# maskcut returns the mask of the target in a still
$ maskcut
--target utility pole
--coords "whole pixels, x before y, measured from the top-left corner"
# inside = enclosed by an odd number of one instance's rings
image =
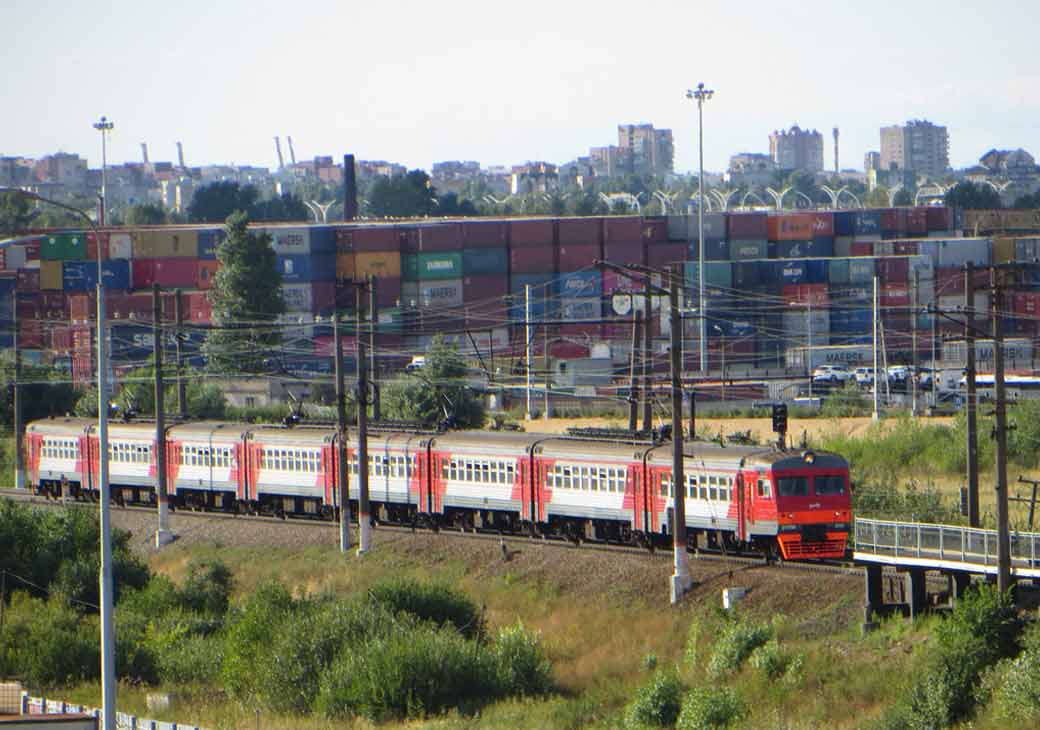
[[[18,301],[17,292],[12,290],[13,342],[14,372],[13,393],[13,411],[15,450],[14,479],[15,489],[25,489],[25,479],[23,439],[21,380],[21,357],[19,345],[19,334]]]
[[[648,433],[652,430],[652,395],[651,374],[650,370],[652,345],[651,340],[651,330],[652,308],[650,292],[650,284],[647,280],[644,289],[644,310],[643,333],[642,366],[642,375],[643,385],[641,393],[643,400],[643,430]]]
[[[155,403],[155,444],[158,514],[158,528],[155,534],[155,548],[160,548],[172,541],[173,537],[169,523],[169,504],[167,474],[163,364],[162,330],[161,321],[162,314],[160,285],[153,282],[152,292],[153,320],[154,397]]]
[[[99,413],[98,436],[98,482],[100,517],[100,572],[99,576],[100,592],[101,675],[103,704],[104,730],[114,730],[116,726],[116,682],[112,546],[111,487],[109,481],[108,397],[105,292],[99,255],[98,268],[97,303],[98,403]]]
[[[937,404],[937,393],[939,373],[936,367],[937,359],[937,316],[936,308],[933,304],[931,315],[931,402],[933,409]]]
[[[1011,574],[1007,466],[1007,433],[1003,341],[1003,323],[1004,287],[997,269],[990,268],[990,277],[992,292],[992,301],[991,305],[994,349],[994,374],[996,405],[995,421],[997,488],[998,549],[998,590],[1002,593],[1008,592],[1012,585]]]
[[[186,389],[186,382],[184,378],[182,366],[183,311],[182,306],[182,292],[179,288],[174,291],[174,312],[176,328],[175,340],[175,355],[177,386],[177,396],[178,412],[181,419],[185,421],[187,417],[186,408],[187,404]]]
[[[549,326],[543,323],[543,361],[545,372],[543,416],[543,420],[549,421],[550,417],[550,401],[551,379],[549,344]]]
[[[367,553],[370,548],[369,470],[367,445],[368,425],[367,408],[369,404],[366,354],[364,341],[359,336],[357,347],[357,402],[358,444],[357,450],[359,469],[359,502],[358,511],[359,533],[358,556]]]
[[[640,326],[642,318],[641,313],[633,308],[631,348],[629,383],[629,431],[634,432],[638,427],[638,406],[639,390],[637,374],[637,354],[639,346]]]
[[[346,554],[350,548],[349,524],[350,516],[348,473],[347,425],[345,401],[344,372],[342,349],[342,340],[338,310],[333,317],[334,354],[337,421],[337,471],[340,532],[340,552]]]
[[[525,391],[526,405],[525,420],[531,420],[533,416],[532,411],[532,336],[531,313],[531,286],[528,284],[525,285]]]
[[[688,539],[685,512],[686,483],[684,476],[682,384],[682,326],[679,302],[679,294],[682,272],[680,268],[675,266],[669,286],[670,323],[671,396],[672,415],[672,483],[674,492],[673,503],[673,533],[674,573],[671,584],[671,603],[675,605],[693,584],[689,574],[687,550]]]
[[[381,416],[378,382],[379,375],[377,358],[376,331],[378,319],[378,302],[377,297],[378,279],[375,275],[369,278],[369,318],[370,324],[369,335],[370,379],[372,383],[372,418],[376,421],[380,420]]]
[[[967,476],[968,486],[968,517],[970,527],[979,527],[980,522],[979,507],[978,439],[977,428],[976,355],[974,321],[974,301],[973,266],[970,261],[965,267],[965,303],[964,307],[966,360],[965,372],[966,378]]]
[[[913,417],[918,417],[918,398],[917,375],[918,365],[917,340],[918,293],[920,282],[920,271],[915,268],[914,275],[914,283],[911,316],[912,352],[912,363],[910,375],[910,379],[912,394],[912,408],[911,412]]]
[[[878,278],[875,274],[873,278],[873,374],[873,410],[872,419],[877,422],[880,418],[880,409],[879,398],[880,394],[878,381],[880,376],[878,358],[878,330],[879,322],[878,299]]]

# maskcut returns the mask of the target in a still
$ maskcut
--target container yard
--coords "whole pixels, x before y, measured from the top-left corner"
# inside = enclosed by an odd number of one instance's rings
[[[539,328],[533,344],[539,357],[547,346],[554,357],[585,357],[596,344],[621,368],[630,357],[633,312],[647,312],[640,286],[616,272],[597,269],[595,260],[662,268],[683,265],[688,306],[695,306],[703,272],[707,345],[712,364],[726,358],[728,368],[781,368],[829,359],[828,352],[857,352],[873,338],[875,276],[878,283],[878,319],[887,362],[905,362],[916,330],[923,351],[936,339],[963,329],[957,321],[964,306],[965,266],[1034,261],[1040,258],[1040,218],[1035,211],[961,211],[934,207],[789,212],[707,213],[700,241],[696,216],[484,219],[418,222],[255,226],[273,240],[291,334],[287,368],[329,370],[332,358],[324,335],[300,329],[356,307],[354,282],[377,279],[378,356],[393,365],[426,348],[433,333],[447,334],[470,350],[483,340],[514,360],[523,350],[528,318]],[[37,359],[68,363],[75,375],[89,374],[93,343],[89,325],[96,312],[97,257],[101,257],[109,317],[132,347],[112,347],[115,364],[142,360],[140,328],[151,321],[151,287],[157,283],[164,291],[163,318],[173,321],[173,290],[181,290],[183,315],[200,339],[213,314],[206,293],[219,269],[217,251],[224,234],[220,227],[169,226],[152,228],[46,232],[0,242],[0,316],[10,319],[17,298],[20,345]],[[1032,343],[1040,300],[1040,277],[1024,277],[1008,296],[1006,329],[1012,336]],[[653,295],[648,319],[654,353],[667,349],[667,308]],[[698,323],[691,316],[685,324],[684,356],[691,370],[699,360]],[[979,271],[974,279],[976,319],[989,314],[988,277]],[[833,348],[806,356],[804,347]],[[946,311],[949,316],[931,314],[930,307]]]

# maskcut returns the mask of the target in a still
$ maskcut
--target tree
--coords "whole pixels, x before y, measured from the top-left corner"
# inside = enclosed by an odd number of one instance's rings
[[[28,199],[23,195],[16,193],[0,194],[0,238],[12,236],[22,232],[27,228],[34,215]]]
[[[435,208],[436,189],[431,185],[429,176],[423,170],[412,170],[405,175],[393,178],[379,176],[372,183],[367,192],[368,210],[374,217],[407,217],[428,216],[432,214]]]
[[[246,372],[253,373],[269,371],[271,354],[280,345],[281,335],[274,323],[277,317],[285,312],[285,304],[281,291],[282,277],[276,266],[276,258],[269,235],[249,232],[247,215],[238,211],[227,218],[226,237],[217,250],[217,257],[222,265],[214,276],[209,298],[213,305],[213,327],[208,334],[203,349],[210,370],[228,373]]]
[[[1026,194],[1018,197],[1014,202],[1013,207],[1017,209],[1036,209],[1040,208],[1040,192],[1036,193]]]
[[[62,415],[73,412],[81,393],[68,382],[68,374],[60,369],[23,363],[21,373],[22,416],[25,422],[32,420]],[[0,423],[9,427],[13,424],[13,368],[8,365],[0,379]]]
[[[125,224],[129,226],[154,225],[161,225],[168,222],[166,210],[161,205],[152,203],[142,203],[131,206],[126,212],[125,219]]]
[[[977,184],[967,181],[959,183],[945,194],[945,205],[967,209],[999,209],[1004,207],[999,195],[991,186],[984,184]]]
[[[905,189],[901,189],[896,192],[893,198],[894,205],[899,206],[913,206],[913,197],[910,191]]]
[[[236,211],[250,213],[259,196],[257,189],[251,185],[243,187],[232,181],[220,181],[197,189],[188,208],[188,215],[191,222],[217,223],[225,221]]]
[[[133,410],[139,415],[154,415],[154,360],[145,366],[135,369],[122,378],[122,387],[113,399],[123,413]],[[200,374],[188,371],[184,376],[187,380],[185,406],[188,417],[194,419],[219,419],[225,417],[225,405],[224,396],[219,386],[205,381]],[[175,364],[170,360],[165,360],[163,372],[166,385],[164,403],[167,414],[175,412],[177,404],[176,375]],[[92,391],[93,401],[77,405],[77,410],[82,409],[85,415],[96,415],[96,391]]]
[[[434,215],[442,217],[454,217],[475,216],[479,214],[472,201],[465,199],[460,200],[458,195],[452,192],[439,197],[437,205],[434,211]]]
[[[284,193],[280,196],[255,202],[249,211],[251,219],[261,221],[309,221],[311,216],[310,212],[301,199],[291,193]]]
[[[479,396],[465,382],[467,371],[466,364],[454,346],[448,344],[439,336],[434,339],[427,354],[425,364],[421,370],[388,386],[382,397],[383,410],[392,418],[419,422],[427,426],[435,426],[447,421],[454,428],[478,428],[483,425],[486,414],[484,404]]]

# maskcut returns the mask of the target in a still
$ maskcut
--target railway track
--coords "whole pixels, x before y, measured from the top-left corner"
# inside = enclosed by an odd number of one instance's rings
[[[653,560],[672,560],[671,549],[649,549],[637,546],[587,542],[575,543],[556,536],[526,536],[522,534],[501,534],[495,531],[468,531],[452,527],[441,527],[436,530],[462,540],[481,541],[499,541],[508,545],[541,544],[567,550],[577,550],[617,554],[641,554]],[[765,568],[787,571],[803,571],[850,575],[858,575],[863,570],[853,565],[851,560],[832,560],[809,563],[784,561],[779,563],[769,561],[760,555],[736,554],[702,548],[690,552],[694,560],[745,569]],[[315,519],[287,518],[265,515],[244,515],[232,513],[200,511],[181,508],[174,513],[183,518],[203,520],[232,520],[240,523],[277,524],[286,522],[296,526],[338,531],[339,523]],[[68,506],[89,506],[95,503],[73,501],[65,502],[45,498],[24,490],[0,487],[0,499],[30,503],[40,507],[56,509]],[[379,523],[378,531],[403,534],[420,531],[429,532],[430,528]],[[121,506],[112,504],[117,511],[155,512],[155,507],[144,505],[129,505]],[[356,524],[351,524],[351,530],[356,529]]]

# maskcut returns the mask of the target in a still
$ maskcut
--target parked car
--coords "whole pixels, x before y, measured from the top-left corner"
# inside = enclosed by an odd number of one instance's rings
[[[889,366],[887,370],[887,376],[889,381],[894,383],[907,381],[910,377],[911,369],[907,366],[898,365],[894,366]]]
[[[966,398],[964,394],[958,391],[940,391],[936,393],[936,401],[934,405],[929,405],[926,410],[928,416],[954,415],[963,408],[966,402]]]
[[[845,365],[831,364],[819,366],[812,371],[812,383],[843,384],[853,377],[852,374]]]
[[[853,376],[857,385],[865,387],[873,385],[874,379],[874,371],[873,367],[861,367],[856,368],[853,373]]]

